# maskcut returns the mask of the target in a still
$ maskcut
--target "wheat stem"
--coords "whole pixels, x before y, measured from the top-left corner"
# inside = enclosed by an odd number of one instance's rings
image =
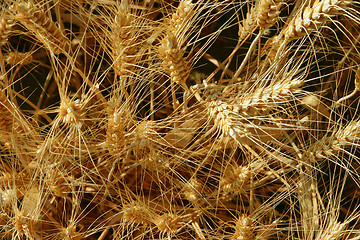
[[[236,81],[237,81],[238,76],[240,75],[251,55],[251,54],[256,46],[257,43],[258,45],[258,40],[259,40],[262,34],[262,32],[261,31],[253,41],[249,48],[247,53],[242,62],[242,63],[235,73],[230,82],[230,84],[232,84]]]

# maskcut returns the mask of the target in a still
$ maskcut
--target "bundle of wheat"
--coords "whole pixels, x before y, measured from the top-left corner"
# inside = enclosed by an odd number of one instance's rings
[[[360,234],[359,209],[360,176],[359,163],[360,122],[359,117],[360,61],[358,47],[360,39],[359,3],[351,0],[302,0],[288,1],[276,0],[234,1],[186,0],[120,0],[73,1],[65,0],[5,0],[0,5],[0,223],[0,239],[95,239],[234,239],[238,240],[273,239],[357,239]]]

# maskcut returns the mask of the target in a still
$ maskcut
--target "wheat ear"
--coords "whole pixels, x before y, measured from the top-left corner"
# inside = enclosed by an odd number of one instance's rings
[[[248,216],[244,214],[237,219],[235,227],[235,232],[232,237],[231,239],[234,240],[255,240],[256,238],[254,231],[253,220]]]
[[[320,27],[330,20],[332,16],[336,15],[345,10],[349,8],[349,5],[353,2],[346,0],[317,0],[311,6],[307,6],[304,10],[299,12],[282,31],[279,36],[275,36],[275,43],[273,47],[277,53],[281,53],[287,44],[292,40],[298,39],[310,34],[314,31],[319,30]]]
[[[14,24],[12,19],[5,15],[0,18],[0,47],[4,45],[7,41],[13,25]]]
[[[267,29],[274,25],[275,23],[278,19],[283,2],[282,0],[261,0],[258,12],[257,21],[258,26],[263,30]]]
[[[274,36],[270,39],[266,45],[272,46],[268,54],[271,61],[280,61],[280,56],[290,41],[298,39],[310,34],[315,31],[319,31],[322,25],[326,24],[333,16],[338,14],[348,9],[352,2],[351,0],[316,0],[311,6],[307,6],[304,10],[299,9],[297,15],[289,21],[285,28],[283,28],[279,35]]]
[[[239,24],[238,37],[239,35],[238,42],[244,41],[243,40],[246,38],[256,29],[257,25],[257,19],[256,17],[257,13],[257,9],[256,7],[252,7],[248,13],[246,14],[246,18],[242,20],[241,24],[239,21]]]
[[[176,37],[169,35],[163,39],[160,48],[159,46],[159,51],[162,62],[163,68],[166,73],[170,75],[172,81],[186,87],[185,82],[188,77],[190,73],[190,64],[184,56],[185,50],[179,46]]]
[[[249,169],[253,166],[248,165],[246,166],[231,167],[232,169],[225,171],[220,181],[220,185],[221,193],[222,191],[224,197],[232,197],[232,195],[237,194],[244,192],[244,189],[249,186],[246,184],[250,184],[252,175],[252,171],[255,169]],[[259,170],[259,166],[255,166],[258,168]]]
[[[319,29],[321,25],[325,24],[333,16],[348,8],[352,1],[344,0],[322,0],[324,1],[316,0],[312,6],[306,7],[304,11],[299,13],[289,24],[284,31],[284,37],[286,40],[286,42],[294,39],[298,39],[304,36],[309,34],[314,31]]]
[[[29,53],[14,51],[14,52],[10,52],[5,55],[4,58],[5,62],[10,65],[17,65],[15,64],[27,65],[33,62],[35,62],[31,53]]]
[[[247,14],[245,19],[243,19],[242,23],[239,23],[239,31],[238,33],[239,37],[238,41],[240,42],[246,38],[250,34],[258,27],[263,30],[270,28],[278,19],[280,12],[280,10],[284,2],[281,0],[261,0],[257,5],[251,8]]]
[[[244,97],[242,102],[241,107],[245,114],[250,115],[258,114],[260,112],[264,113],[270,111],[276,106],[282,103],[286,103],[294,98],[296,94],[301,92],[300,88],[305,83],[300,79],[285,79],[285,80],[278,82],[267,87],[262,89],[261,88],[257,88],[254,93],[249,94],[249,95]]]
[[[228,68],[235,53],[239,50],[242,45],[242,41],[244,40],[253,32],[259,27],[260,28],[260,32],[254,40],[250,46],[246,55],[244,58],[242,63],[233,76],[230,83],[234,83],[244,68],[253,51],[261,37],[262,33],[267,29],[274,25],[278,19],[280,12],[281,6],[283,5],[283,1],[277,0],[261,0],[256,6],[251,8],[246,17],[239,25],[239,30],[238,34],[239,36],[237,45],[227,59],[228,63],[225,67],[226,72]],[[224,72],[221,77],[221,79],[223,78]]]
[[[137,61],[137,49],[139,45],[139,35],[138,31],[140,30],[139,25],[140,24],[137,20],[135,16],[131,13],[129,5],[127,1],[121,1],[121,3],[117,10],[114,20],[111,26],[110,40],[112,47],[112,52],[113,64],[115,72],[118,76],[124,77],[128,76],[132,74],[135,68]]]
[[[60,29],[54,21],[50,18],[40,9],[35,6],[30,2],[25,3],[15,4],[10,7],[10,10],[14,12],[15,15],[14,18],[21,23],[36,36],[39,41],[51,52],[55,54],[59,54],[65,52],[65,48],[68,42],[68,40],[63,34]]]
[[[346,147],[354,145],[360,140],[360,120],[356,121],[351,121],[346,127],[338,130],[334,132],[331,136],[322,138],[310,147],[309,152],[312,160],[314,161],[318,160],[322,160],[329,157],[335,156]]]
[[[224,89],[224,93],[219,92],[219,89],[214,89],[208,97],[207,102],[205,103],[209,116],[214,120],[214,124],[220,129],[225,136],[230,136],[236,140],[245,141],[253,136],[256,138],[266,140],[266,135],[270,136],[279,134],[278,130],[274,132],[265,130],[264,129],[260,130],[261,126],[257,126],[257,124],[249,124],[247,118],[262,115],[266,115],[273,109],[280,104],[285,103],[295,98],[296,94],[301,92],[300,88],[304,82],[300,79],[286,79],[273,84],[272,84],[265,88],[258,88],[252,93],[247,93],[231,101],[224,101],[228,93]]]
[[[191,68],[190,67],[191,65],[188,59],[184,57],[185,53],[184,40],[180,35],[184,35],[184,31],[186,32],[189,25],[188,21],[191,21],[192,16],[194,13],[194,5],[188,0],[184,0],[180,2],[180,3],[176,11],[172,16],[167,25],[165,26],[167,30],[163,38],[159,47],[159,51],[160,57],[162,61],[162,65],[165,72],[170,75],[172,82],[182,85],[186,90],[187,88],[185,82],[189,76]]]

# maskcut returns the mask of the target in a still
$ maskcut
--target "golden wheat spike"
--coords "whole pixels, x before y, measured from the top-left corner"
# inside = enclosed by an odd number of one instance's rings
[[[284,31],[284,38],[288,41],[293,39],[297,39],[309,34],[314,31],[317,30],[324,24],[331,19],[332,16],[336,15],[349,8],[351,1],[345,0],[316,0],[312,6],[307,6],[301,14],[299,13],[293,21],[291,21]]]
[[[254,229],[252,221],[253,221],[250,217],[244,214],[237,219],[235,227],[235,232],[232,237],[231,239],[234,240],[252,240],[256,239],[255,236]]]
[[[153,239],[228,239],[243,240],[266,239],[356,239],[360,234],[359,213],[359,119],[359,51],[358,2],[341,0],[309,0],[289,1],[280,18],[279,13],[287,2],[279,0],[231,1],[150,0],[140,1],[115,1],[111,0],[81,1],[6,0],[0,12],[5,13],[0,20],[1,60],[0,124],[0,239],[72,240]],[[215,59],[217,70],[204,63],[202,57],[211,55]],[[241,18],[238,13],[243,6],[249,6],[248,15]],[[226,68],[235,70],[230,79],[226,79]],[[265,37],[278,33],[270,42],[264,43]],[[241,23],[239,37],[236,32],[237,22]],[[268,56],[273,53],[275,61],[269,62]],[[283,51],[290,58],[281,59]],[[324,27],[328,22],[337,28]],[[32,56],[36,60],[25,66]],[[306,39],[306,34],[314,34],[313,38]],[[94,98],[97,92],[104,98]],[[13,25],[12,18],[19,24]]]
[[[257,23],[259,27],[263,30],[270,28],[278,19],[280,12],[281,7],[285,3],[281,0],[260,0],[260,5],[258,10]]]
[[[14,52],[10,52],[5,55],[4,54],[4,59],[7,64],[12,65],[20,64],[23,65],[28,65],[34,61],[33,57],[31,53],[28,53],[15,51]]]
[[[116,74],[123,77],[130,76],[133,72],[139,58],[137,54],[139,46],[139,42],[141,33],[141,23],[136,15],[131,12],[129,5],[126,0],[121,2],[115,14],[114,20],[111,26],[110,40],[111,42],[112,56],[114,68]]]
[[[191,66],[190,62],[186,59],[185,54],[186,47],[184,45],[183,38],[189,30],[188,27],[188,23],[192,18],[194,14],[194,5],[191,1],[187,0],[182,0],[179,4],[175,12],[165,26],[166,31],[165,35],[161,41],[161,45],[159,47],[159,53],[162,60],[162,64],[165,72],[170,75],[172,81],[181,85],[186,88],[185,82],[189,75],[191,70],[190,66]]]
[[[10,11],[14,13],[14,18],[26,27],[30,31],[36,36],[37,40],[41,42],[48,50],[55,54],[64,53],[68,44],[68,39],[64,35],[61,30],[56,23],[39,8],[31,2],[25,3],[16,3],[10,7]]]
[[[2,16],[0,16],[0,47],[4,45],[7,41],[10,33],[11,33],[11,28],[13,25],[14,24],[12,18],[11,20],[10,16],[4,15]]]
[[[190,64],[184,56],[185,50],[178,45],[176,37],[169,35],[162,40],[162,44],[159,48],[159,53],[162,60],[162,64],[165,72],[170,75],[172,81],[176,83],[181,85],[185,85],[185,81],[186,81],[190,73]]]

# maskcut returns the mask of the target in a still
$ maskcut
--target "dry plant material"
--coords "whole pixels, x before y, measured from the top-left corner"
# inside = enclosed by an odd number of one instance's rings
[[[337,0],[325,0],[323,1],[316,1],[310,6],[306,6],[302,13],[297,15],[289,24],[284,31],[284,38],[288,41],[293,39],[297,39],[309,34],[314,31],[319,29],[321,26],[323,24],[330,20],[332,16],[339,14],[342,11],[346,10],[351,3],[351,1]]]
[[[159,51],[160,55],[163,60],[162,64],[165,71],[167,73],[170,75],[172,81],[180,85],[184,84],[188,77],[190,73],[190,67],[188,61],[184,58],[184,54],[185,50],[180,48],[177,42],[177,39],[173,36],[168,36],[163,39],[160,48],[159,46]]]
[[[170,77],[172,81],[183,86],[186,90],[186,81],[190,74],[190,63],[184,55],[185,55],[186,46],[184,40],[184,33],[188,32],[190,27],[189,25],[192,21],[192,18],[194,14],[194,4],[187,0],[182,0],[184,1],[180,1],[179,5],[174,13],[171,18],[165,26],[166,32],[164,38],[163,38],[159,47],[160,58],[163,60],[162,63],[164,70]]]
[[[244,214],[245,215],[242,215],[237,219],[235,227],[235,232],[231,239],[236,240],[251,240],[256,239],[255,236],[254,229],[252,221],[252,219]]]
[[[124,78],[133,74],[135,68],[138,63],[139,58],[138,53],[138,49],[141,43],[141,24],[139,16],[134,15],[131,10],[130,6],[127,0],[122,1],[115,14],[114,21],[111,25],[111,32],[110,37],[112,52],[112,56],[115,73],[120,76]]]
[[[79,100],[71,100],[68,98],[66,98],[60,103],[59,116],[65,124],[66,123],[75,123],[79,121],[82,114],[80,105]]]
[[[14,18],[26,27],[30,31],[35,35],[37,40],[41,42],[49,51],[55,54],[59,54],[65,52],[66,50],[65,48],[68,43],[68,41],[63,34],[60,29],[55,22],[44,13],[42,9],[39,8],[30,1],[25,3],[17,3],[11,6],[11,11],[14,12]]]
[[[27,65],[31,64],[34,60],[31,54],[27,53],[19,52],[16,51],[8,53],[3,57],[5,58],[5,62],[10,65],[17,65],[15,64]]]
[[[275,23],[278,19],[283,2],[284,1],[278,0],[261,0],[260,2],[260,6],[258,12],[257,23],[259,27],[263,30],[267,29],[274,25]]]
[[[359,117],[359,71],[360,7],[357,1],[336,0],[296,1],[267,0],[245,1],[162,0],[152,1],[80,1],[6,0],[1,3],[0,32],[0,124],[0,239],[58,240],[69,239],[109,240],[126,239],[228,239],[244,240],[265,239],[355,239],[360,233],[358,198],[360,190],[359,157],[360,124]]]
[[[6,43],[8,39],[9,35],[11,32],[11,28],[13,25],[14,24],[12,18],[11,20],[10,16],[2,15],[4,16],[0,16],[0,47]]]

